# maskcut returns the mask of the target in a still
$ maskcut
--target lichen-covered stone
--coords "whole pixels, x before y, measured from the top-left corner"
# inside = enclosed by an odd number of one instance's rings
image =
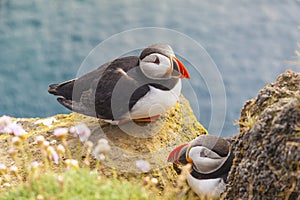
[[[181,95],[180,101],[157,121],[149,124],[141,123],[137,124],[133,123],[126,123],[119,126],[114,126],[92,117],[88,117],[77,113],[65,114],[61,114],[50,117],[54,120],[50,126],[44,125],[39,118],[19,118],[13,120],[22,125],[24,129],[28,132],[28,142],[29,148],[35,160],[41,160],[41,153],[39,147],[34,143],[35,136],[40,135],[44,136],[49,141],[55,141],[60,142],[53,134],[54,130],[59,127],[64,127],[69,128],[79,123],[84,123],[90,128],[92,133],[89,139],[96,145],[98,140],[102,138],[106,139],[111,147],[111,151],[108,153],[107,160],[101,162],[101,169],[104,175],[110,175],[114,173],[127,178],[127,174],[132,174],[141,173],[141,170],[136,167],[136,160],[147,160],[150,164],[151,169],[155,172],[157,176],[163,176],[169,179],[176,179],[177,174],[173,170],[171,165],[167,163],[167,158],[170,151],[177,145],[191,140],[201,134],[206,134],[207,132],[203,126],[198,122],[193,113],[187,100]],[[13,161],[7,153],[10,147],[9,136],[3,133],[0,137],[0,153],[1,161],[10,166]],[[70,135],[67,139],[68,145],[72,153],[74,159],[78,159],[78,155],[80,143],[78,139]],[[91,158],[90,163],[91,168],[95,166],[95,160]],[[41,120],[51,119],[49,117]],[[115,169],[112,173],[111,169]]]
[[[299,199],[300,193],[300,73],[296,73],[291,71],[287,71],[279,76],[276,82],[268,85],[259,92],[258,97],[250,100],[246,103],[241,113],[240,124],[240,134],[233,143],[233,147],[236,157],[228,178],[229,182],[223,196],[226,199]]]

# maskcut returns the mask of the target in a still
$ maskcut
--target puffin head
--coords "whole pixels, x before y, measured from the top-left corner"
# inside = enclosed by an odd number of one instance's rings
[[[172,162],[178,164],[183,164],[192,163],[194,169],[198,172],[204,174],[209,174],[220,169],[229,157],[230,157],[231,151],[230,145],[228,141],[222,138],[216,136],[210,135],[201,135],[188,144],[184,144],[176,148],[170,153],[168,158],[168,162]]]
[[[172,49],[169,45],[165,44],[153,44],[142,51],[139,57],[140,61],[140,68],[144,75],[149,78],[154,79],[160,79],[181,78],[190,78],[190,76],[187,70],[181,61],[175,57],[175,55]]]

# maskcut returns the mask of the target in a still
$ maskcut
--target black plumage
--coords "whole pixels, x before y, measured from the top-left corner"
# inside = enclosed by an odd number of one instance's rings
[[[135,56],[129,56],[114,60],[101,66],[95,70],[77,79],[62,83],[63,84],[53,84],[49,86],[48,92],[55,95],[60,96],[57,101],[69,109],[83,114],[103,119],[116,120],[121,120],[124,115],[134,106],[136,102],[150,91],[149,85],[162,90],[169,90],[173,88],[178,81],[178,78],[172,78],[164,80],[159,80],[147,78],[142,72],[139,67],[139,57]]]

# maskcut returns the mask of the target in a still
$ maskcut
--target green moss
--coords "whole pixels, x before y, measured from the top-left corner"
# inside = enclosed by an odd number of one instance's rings
[[[62,174],[63,180],[61,183],[58,180],[58,175],[53,173],[44,176],[37,179],[30,183],[23,184],[10,191],[1,194],[0,199],[10,200],[17,199],[21,200],[30,199],[37,199],[38,196],[47,199],[99,199],[103,200],[108,199],[152,199],[147,191],[141,187],[139,183],[125,181],[121,181],[114,179],[103,178],[99,178],[96,174],[91,174],[89,170],[85,169],[81,169],[76,171],[71,170],[66,172]]]

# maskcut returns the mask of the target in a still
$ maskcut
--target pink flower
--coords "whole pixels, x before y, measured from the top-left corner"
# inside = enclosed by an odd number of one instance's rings
[[[94,150],[95,154],[97,154],[106,153],[110,151],[111,149],[110,145],[109,145],[107,140],[105,139],[101,139],[99,140],[98,141],[98,142]]]
[[[22,137],[26,135],[27,133],[23,128],[22,126],[16,123],[12,123],[8,126],[10,129],[12,134],[13,132],[14,136]]]
[[[62,156],[63,154],[64,156],[65,151],[66,151],[64,146],[61,144],[59,144],[56,149],[58,154]]]
[[[55,164],[59,164],[59,157],[56,151],[53,151],[51,155],[51,157],[53,161]]]
[[[15,136],[22,137],[26,135],[27,133],[23,128],[23,127],[15,122],[12,122],[10,117],[6,116],[2,116],[0,119],[0,133],[6,133],[13,134]]]
[[[81,141],[81,142],[85,142],[89,137],[91,134],[91,132],[89,128],[83,123],[81,123],[77,124],[77,125],[70,128],[70,133],[72,133],[75,137],[79,136],[79,137]]]
[[[0,117],[0,127],[5,127],[12,123],[11,120],[12,119],[8,116],[3,115],[5,116]]]
[[[58,138],[63,140],[67,137],[68,133],[68,129],[66,128],[56,128],[54,131],[54,135]]]
[[[49,146],[47,149],[48,156],[55,164],[59,164],[59,156],[52,146]]]
[[[36,139],[35,140],[39,146],[41,146],[45,140],[44,136],[40,135],[36,136]]]
[[[76,160],[72,159],[69,159],[65,160],[65,163],[67,167],[67,169],[78,169],[79,167],[79,162]]]
[[[148,161],[142,160],[137,160],[136,163],[136,167],[140,169],[141,171],[145,173],[146,172],[150,171],[150,165]]]
[[[157,185],[158,183],[158,179],[156,178],[152,178],[151,181],[154,185]]]
[[[99,154],[97,158],[98,159],[101,161],[104,161],[106,158],[104,154]]]
[[[111,146],[109,145],[107,140],[103,138],[99,140],[98,140],[97,144],[93,152],[93,156],[94,155],[96,159],[100,160],[104,160],[105,158],[105,154],[106,154],[111,150]]]
[[[14,136],[13,138],[12,136],[11,143],[15,146],[20,146],[22,142],[23,141],[19,138],[21,137]]]
[[[35,171],[40,165],[37,161],[33,161],[29,166],[28,169],[33,170],[31,171]]]
[[[7,168],[5,164],[1,163],[0,164],[0,173],[2,174],[6,174],[7,172]]]
[[[10,133],[8,134],[12,133],[10,128],[6,126],[7,127],[1,127],[0,125],[0,133]]]
[[[17,174],[18,172],[18,167],[14,166],[11,166],[9,170],[12,174]]]

